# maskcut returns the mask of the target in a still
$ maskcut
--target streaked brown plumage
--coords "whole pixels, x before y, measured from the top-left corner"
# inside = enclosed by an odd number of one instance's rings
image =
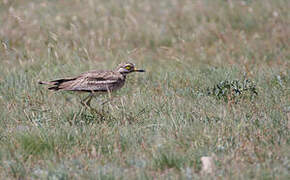
[[[85,103],[89,106],[90,101],[94,93],[101,92],[111,92],[120,88],[124,85],[126,79],[126,75],[133,72],[146,72],[143,70],[136,70],[134,64],[130,63],[121,63],[115,71],[101,71],[95,70],[83,73],[81,75],[74,77],[64,78],[46,82],[47,81],[40,81],[39,84],[52,85],[47,89],[57,91],[61,90],[68,91],[89,92],[90,94],[86,99],[90,99]]]

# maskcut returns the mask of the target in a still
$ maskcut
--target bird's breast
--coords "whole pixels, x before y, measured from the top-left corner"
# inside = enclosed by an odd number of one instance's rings
[[[124,86],[125,82],[125,79],[121,80],[117,83],[114,84],[112,89],[113,91],[119,89]]]

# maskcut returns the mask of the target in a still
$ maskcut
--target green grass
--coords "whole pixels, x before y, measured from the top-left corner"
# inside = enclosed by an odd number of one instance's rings
[[[0,1],[0,177],[6,179],[217,179],[289,179],[290,139],[289,135],[290,101],[290,63],[290,25],[290,4],[287,0],[239,1],[208,0],[204,1],[179,0],[165,1],[107,1],[93,0],[84,2],[76,0],[68,1]],[[61,77],[75,75],[93,69],[113,69],[122,61],[133,61],[138,67],[146,69],[146,74],[133,74],[128,77],[126,85],[114,94],[115,99],[104,106],[99,105],[108,98],[103,95],[94,100],[94,105],[104,116],[83,109],[79,102],[82,95],[66,92],[54,93],[37,84],[38,80],[51,80]],[[215,168],[212,174],[205,175],[201,173],[203,156],[214,156]]]

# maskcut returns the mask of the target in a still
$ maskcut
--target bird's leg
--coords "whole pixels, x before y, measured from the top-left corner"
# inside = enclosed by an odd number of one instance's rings
[[[103,112],[100,112],[96,109],[92,107],[91,106],[91,101],[94,96],[94,94],[92,91],[88,96],[81,101],[81,103],[84,107],[89,109],[92,113],[96,113],[97,114],[103,119],[105,117]]]
[[[104,115],[96,109],[92,107],[91,106],[91,101],[95,94],[93,93],[95,92],[91,92],[88,96],[81,101],[81,104],[87,108],[92,112],[96,113],[102,117],[103,119]]]
[[[120,99],[120,97],[116,96],[109,96],[108,99],[102,102],[101,105],[104,105],[116,99]]]
[[[108,100],[105,101],[100,104],[103,105],[113,100],[114,98],[112,96],[110,91],[108,91],[108,96],[109,96]]]
[[[93,93],[90,93],[88,96],[81,101],[81,104],[87,108],[90,108],[91,110],[91,105],[90,105],[92,97],[93,97]]]
[[[93,97],[93,94],[91,93],[87,101],[86,102],[86,103],[91,109],[91,101]]]
[[[114,100],[115,99],[120,99],[117,97],[111,97],[101,103],[101,105],[104,105]]]

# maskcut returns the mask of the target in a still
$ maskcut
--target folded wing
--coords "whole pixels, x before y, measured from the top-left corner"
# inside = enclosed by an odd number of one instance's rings
[[[107,72],[109,71],[104,72],[98,71],[92,71],[80,75],[80,76],[73,78],[68,78],[60,79],[48,82],[40,82],[40,84],[44,84],[53,85],[47,89],[56,91],[60,90],[76,91],[91,92],[102,92],[111,91],[119,88],[123,86],[124,82],[124,77],[120,76],[120,75],[113,72]]]

